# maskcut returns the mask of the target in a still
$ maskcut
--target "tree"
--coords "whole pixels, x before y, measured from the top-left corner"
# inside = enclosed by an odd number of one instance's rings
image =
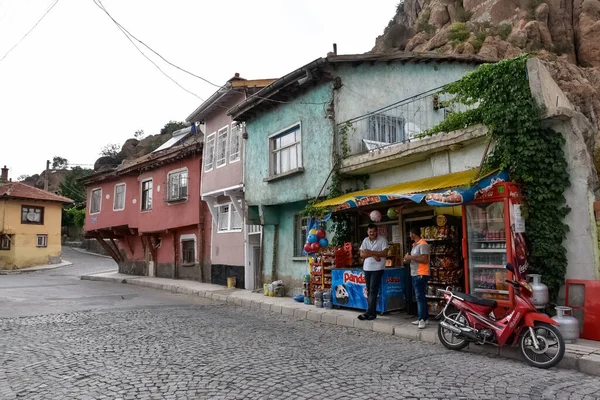
[[[18,182],[19,181],[23,181],[31,177],[29,176],[31,175],[23,174],[17,177]]]
[[[52,168],[55,169],[63,169],[67,168],[68,164],[68,160],[65,158],[58,156],[54,156],[53,159],[52,164]]]
[[[70,198],[74,201],[74,207],[80,208],[85,206],[86,198],[86,193],[84,185],[79,180],[93,173],[93,170],[79,167],[73,167],[66,175],[64,181],[59,186],[60,195]]]
[[[103,147],[100,153],[101,157],[102,156],[114,157],[117,156],[120,150],[120,146],[117,144],[112,143],[114,144],[108,144]]]
[[[146,135],[145,134],[144,130],[136,130],[134,134],[134,138],[138,139],[139,140],[144,139],[142,138]]]
[[[170,134],[180,129],[182,129],[186,127],[188,125],[184,122],[179,122],[170,120],[167,124],[164,125],[160,132],[161,135]]]

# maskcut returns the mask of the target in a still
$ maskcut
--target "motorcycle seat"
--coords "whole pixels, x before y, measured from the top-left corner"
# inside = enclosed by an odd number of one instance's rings
[[[453,291],[452,294],[463,299],[467,302],[474,304],[492,308],[496,308],[498,303],[494,300],[484,299],[478,298],[468,294],[460,292]]]

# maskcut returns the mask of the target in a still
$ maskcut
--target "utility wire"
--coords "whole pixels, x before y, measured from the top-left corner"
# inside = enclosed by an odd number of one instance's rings
[[[32,32],[45,17],[51,10],[55,7],[59,0],[55,0],[54,2],[46,11],[42,16],[26,34],[0,59],[1,63],[8,55],[10,53]]]
[[[129,36],[134,39],[152,52],[168,64],[192,76],[202,80],[207,83],[216,87],[221,88],[222,86],[214,83],[206,79],[187,70],[180,67],[166,59],[160,54],[130,32],[117,21],[116,21],[103,5],[101,8],[116,25]],[[101,5],[101,0],[97,0]]]
[[[115,22],[117,26],[126,37],[139,52],[150,62],[166,77],[178,86],[183,90],[199,99],[199,100],[204,101],[204,99],[184,87],[160,68],[157,64],[144,53],[135,43],[131,38],[127,32],[118,24],[106,10],[102,4],[100,0],[93,0],[95,4],[111,18]]]

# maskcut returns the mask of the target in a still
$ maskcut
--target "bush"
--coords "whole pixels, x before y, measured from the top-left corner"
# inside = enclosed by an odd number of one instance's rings
[[[464,22],[456,22],[451,25],[449,29],[449,36],[451,41],[454,45],[458,43],[463,42],[469,38],[470,34],[469,30]]]
[[[473,42],[473,46],[477,54],[480,50],[484,42],[488,35],[487,31],[484,30],[479,32],[475,35],[475,39]]]
[[[468,11],[466,11],[462,5],[463,4],[459,4],[456,10],[456,18],[455,18],[457,22],[467,22],[471,19],[472,15],[472,13]]]
[[[502,24],[500,24],[498,28],[498,34],[502,40],[506,40],[511,33],[512,31],[512,25],[504,23]]]

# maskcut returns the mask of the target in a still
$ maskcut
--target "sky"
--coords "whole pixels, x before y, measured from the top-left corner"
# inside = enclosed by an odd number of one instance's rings
[[[110,143],[122,144],[141,128],[147,134],[157,134],[169,120],[182,121],[216,90],[215,86],[177,70],[137,43],[163,71],[187,90],[182,89],[166,77],[133,46],[110,18],[91,0],[0,0],[0,165],[10,168],[9,177],[15,180],[20,176],[41,173],[45,168],[45,162],[55,156],[67,158],[69,162],[91,168],[103,146]],[[357,54],[369,51],[394,14],[398,0],[356,1],[352,0],[222,0],[209,2],[202,0],[104,0],[101,4],[119,24],[170,62],[220,86],[237,72],[246,79],[278,78],[331,51],[336,42],[339,54]],[[56,4],[27,36],[23,37],[56,1]]]

